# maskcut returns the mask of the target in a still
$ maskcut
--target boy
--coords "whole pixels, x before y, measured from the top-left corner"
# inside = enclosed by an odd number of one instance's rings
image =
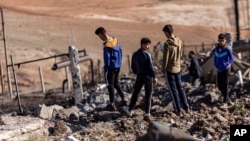
[[[141,47],[137,51],[133,53],[131,67],[134,74],[135,72],[136,76],[136,81],[134,85],[134,91],[133,91],[129,106],[124,107],[124,110],[128,116],[131,116],[131,111],[134,107],[136,103],[138,96],[139,93],[143,85],[144,85],[145,93],[145,111],[146,115],[144,115],[148,118],[150,118],[151,99],[152,95],[152,89],[153,83],[157,83],[157,79],[155,77],[155,71],[153,65],[151,56],[149,52],[149,50],[151,42],[149,38],[142,38],[141,41]]]

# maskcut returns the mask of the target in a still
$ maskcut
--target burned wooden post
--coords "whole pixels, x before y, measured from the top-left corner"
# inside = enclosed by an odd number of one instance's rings
[[[2,67],[2,62],[0,65],[0,75],[1,85],[2,95],[4,92],[4,80],[3,82],[4,77]]]
[[[39,72],[40,80],[41,84],[42,92],[45,93],[45,87],[44,82],[43,75],[41,67],[39,67]]]
[[[23,111],[23,109],[22,108],[20,99],[19,94],[19,90],[17,81],[16,76],[15,69],[12,57],[12,55],[10,56],[11,60],[12,68],[15,82],[17,97],[18,99],[19,111],[22,115]]]
[[[78,64],[79,58],[77,48],[73,46],[69,46],[69,53],[71,69],[72,78],[73,92],[74,97],[75,101],[75,105],[81,102],[83,98],[83,93],[82,82],[80,70],[80,66]]]

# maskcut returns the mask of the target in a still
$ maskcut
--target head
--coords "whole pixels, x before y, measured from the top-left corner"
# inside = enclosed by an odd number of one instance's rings
[[[95,30],[95,34],[98,35],[101,40],[106,41],[107,40],[107,36],[105,28],[101,27],[99,27]]]
[[[195,52],[194,51],[190,51],[188,55],[188,56],[190,59],[194,57],[195,56]]]
[[[142,38],[141,41],[141,48],[144,50],[149,50],[151,42],[152,41],[148,38]]]
[[[168,24],[164,26],[162,30],[167,38],[169,38],[173,33],[173,29],[172,25]]]
[[[222,33],[218,35],[218,42],[220,46],[220,47],[224,48],[226,45],[226,38],[225,34]]]

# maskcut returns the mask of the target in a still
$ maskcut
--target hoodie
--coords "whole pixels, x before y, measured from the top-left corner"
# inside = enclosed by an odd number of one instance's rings
[[[103,48],[104,52],[103,57],[104,55],[104,69],[105,73],[108,69],[111,69],[120,68],[122,64],[122,51],[120,43],[119,43],[117,38],[111,38],[109,39],[103,43],[104,47]]]
[[[162,71],[164,72],[168,71],[172,73],[179,73],[181,71],[181,67],[180,62],[181,64],[182,48],[182,41],[176,36],[175,36],[167,39],[168,40],[164,43],[163,54],[163,62]]]
[[[234,57],[231,49],[227,47],[222,49],[221,49],[218,44],[217,47],[213,50],[214,56],[214,64],[218,71],[219,72],[221,72],[227,69],[229,69],[234,60]]]

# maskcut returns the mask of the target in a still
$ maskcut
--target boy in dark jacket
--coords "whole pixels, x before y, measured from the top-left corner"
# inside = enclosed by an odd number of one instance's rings
[[[213,49],[214,57],[214,64],[217,70],[217,82],[218,88],[221,92],[223,96],[223,106],[226,106],[227,104],[231,105],[233,104],[230,99],[228,93],[228,81],[229,71],[230,67],[234,60],[234,57],[231,49],[227,47],[225,34],[219,34],[218,37],[218,44],[214,50]]]
[[[130,102],[129,106],[124,107],[124,110],[128,116],[131,116],[131,111],[134,107],[136,103],[138,96],[139,93],[143,85],[144,85],[145,93],[145,111],[146,115],[144,115],[148,118],[150,117],[151,99],[152,95],[152,91],[153,83],[157,83],[157,79],[155,77],[155,72],[152,61],[151,55],[149,52],[149,50],[151,42],[149,38],[142,38],[141,41],[141,47],[137,51],[133,53],[132,60],[132,66],[131,66],[133,73],[135,73],[137,75],[135,84],[134,85],[134,89]]]
[[[99,36],[100,39],[104,41],[103,43],[104,69],[105,74],[105,78],[109,93],[110,103],[107,108],[111,110],[117,110],[115,105],[114,98],[114,88],[116,89],[122,100],[122,103],[126,103],[125,99],[124,98],[124,94],[119,84],[118,80],[121,64],[122,66],[122,51],[120,43],[119,43],[117,38],[109,36],[106,32],[106,30],[102,27],[100,27],[96,29],[95,34]]]
[[[189,55],[190,60],[191,58],[189,69],[189,74],[191,77],[191,82],[194,87],[199,87],[201,82],[200,83],[200,79],[202,76],[202,69],[200,65],[198,60],[194,51],[190,51],[188,57]]]

